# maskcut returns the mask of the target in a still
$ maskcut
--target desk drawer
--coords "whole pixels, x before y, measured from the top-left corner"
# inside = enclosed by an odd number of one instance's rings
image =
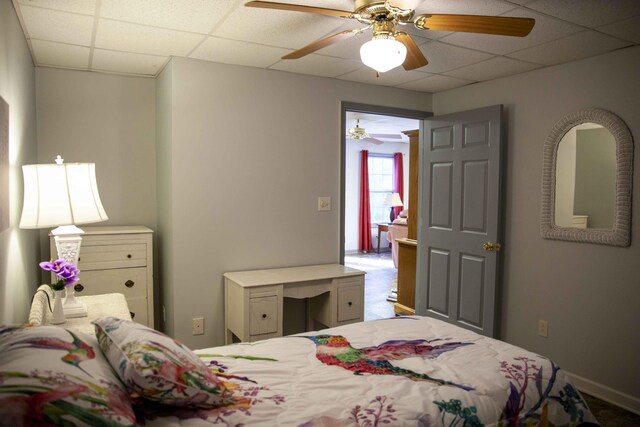
[[[79,259],[78,266],[81,272],[86,271],[119,268],[144,267],[147,263],[147,244],[120,244],[108,245],[82,246]]]
[[[128,300],[135,298],[146,298],[147,294],[147,270],[144,266],[139,268],[130,268],[109,270],[81,271],[80,276],[80,281],[74,287],[78,296],[85,295],[93,295],[111,293],[123,293]]]
[[[358,276],[353,276],[341,278],[337,280],[337,284],[338,288],[340,288],[350,286],[362,286],[364,283],[363,278],[364,280],[364,275],[356,275]]]
[[[363,307],[363,286],[349,286],[347,287],[342,287],[338,289],[338,296],[337,300],[338,304],[337,313],[337,318],[338,322],[360,319]]]
[[[278,319],[278,296],[268,296],[266,297],[261,297],[251,298],[249,301],[250,335],[256,335],[274,333],[278,331],[279,320]]]

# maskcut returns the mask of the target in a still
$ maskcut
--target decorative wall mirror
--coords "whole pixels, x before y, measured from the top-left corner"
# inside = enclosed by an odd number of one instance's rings
[[[567,115],[554,126],[545,143],[543,165],[541,232],[542,238],[620,246],[630,246],[633,151],[633,142],[631,134],[625,123],[613,113],[600,109],[586,109]]]

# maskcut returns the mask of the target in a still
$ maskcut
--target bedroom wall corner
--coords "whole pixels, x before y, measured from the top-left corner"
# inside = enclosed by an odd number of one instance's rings
[[[173,295],[174,291],[173,268],[173,216],[172,141],[173,117],[172,110],[173,94],[172,90],[173,68],[172,60],[170,60],[156,80],[156,165],[157,211],[156,252],[157,268],[156,283],[159,283],[160,292],[156,298],[157,325],[162,325],[161,329],[169,335],[174,336],[174,314]]]
[[[40,259],[38,245],[38,231],[19,229],[23,196],[22,165],[35,163],[37,159],[35,78],[32,58],[18,19],[11,1],[0,1],[0,96],[9,104],[9,132],[8,151],[9,173],[9,228],[0,231],[0,323],[4,324],[25,322],[27,320],[31,296],[39,284],[37,263]]]
[[[508,119],[505,204],[506,208],[501,307],[501,339],[554,359],[567,371],[632,398],[640,409],[640,345],[640,312],[637,307],[640,296],[640,166],[640,117],[637,112],[640,95],[640,47],[632,47],[602,55],[439,93],[434,96],[434,113],[438,115],[495,104],[504,104]],[[632,244],[626,248],[543,239],[540,235],[542,165],[544,142],[554,124],[568,114],[584,108],[601,108],[611,111],[625,121],[633,136],[635,145],[632,220]],[[538,319],[549,320],[549,338],[536,336]]]

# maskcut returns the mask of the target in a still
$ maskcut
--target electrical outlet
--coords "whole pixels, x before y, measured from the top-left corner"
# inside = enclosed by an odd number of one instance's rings
[[[548,321],[546,320],[539,320],[538,325],[538,335],[544,337],[548,337]]]
[[[329,197],[319,197],[318,200],[318,211],[330,211],[331,209],[331,198]]]
[[[200,317],[201,318],[193,318],[192,321],[192,331],[193,335],[203,335],[204,333],[204,318]]]

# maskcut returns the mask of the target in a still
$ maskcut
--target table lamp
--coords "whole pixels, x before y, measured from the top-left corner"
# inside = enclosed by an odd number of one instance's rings
[[[83,231],[75,225],[105,221],[108,218],[100,200],[96,180],[94,163],[63,163],[64,159],[58,154],[54,164],[23,165],[24,191],[23,209],[19,228],[34,229],[58,227],[52,230],[59,257],[77,266]],[[87,315],[86,306],[75,298],[75,290],[69,286],[66,290],[66,298],[63,306],[65,317],[82,317]]]
[[[403,206],[403,203],[400,197],[399,193],[391,193],[386,196],[383,203],[383,206],[390,206],[391,211],[390,212],[390,222],[393,222],[394,218],[394,207],[398,207]]]

